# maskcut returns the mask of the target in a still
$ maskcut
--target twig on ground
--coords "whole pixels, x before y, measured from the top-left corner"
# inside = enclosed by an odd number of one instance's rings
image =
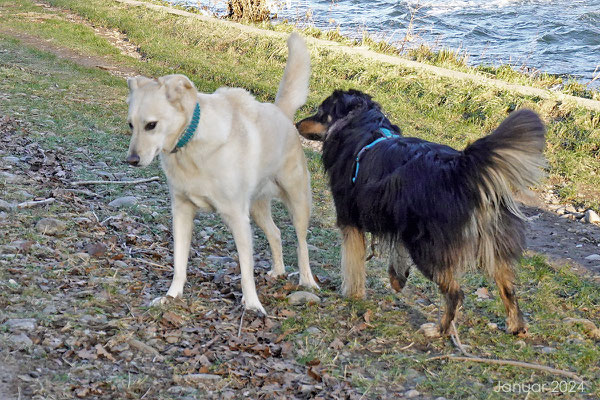
[[[40,200],[28,201],[17,204],[16,207],[18,209],[23,209],[30,208],[38,206],[50,204],[54,202],[56,198],[47,198],[49,199]]]
[[[466,351],[460,340],[457,328],[455,324],[454,319],[451,323],[452,329],[453,327],[454,333],[450,335],[451,339],[453,343],[461,352],[464,356],[468,357],[472,357],[472,355]]]
[[[574,373],[569,371],[562,370],[543,365],[512,360],[496,359],[490,359],[472,356],[466,357],[467,356],[444,355],[429,358],[427,361],[430,361],[443,359],[447,359],[455,361],[468,361],[482,363],[501,365],[507,365],[520,367],[538,370],[550,373],[556,375],[562,375],[583,383],[583,379]]]
[[[239,327],[237,336],[240,337],[243,323],[243,321],[245,313],[245,308],[244,308],[241,315]]]
[[[132,185],[161,180],[158,176],[154,176],[154,177],[135,180],[122,181],[110,180],[104,180],[82,181],[77,181],[71,182],[71,186],[89,185],[104,184],[115,184]]]
[[[411,342],[410,344],[399,349],[402,351],[406,350],[413,346],[414,344],[414,342]]]
[[[143,259],[139,258],[134,258],[134,260],[163,270],[168,271],[172,271],[172,268]]]

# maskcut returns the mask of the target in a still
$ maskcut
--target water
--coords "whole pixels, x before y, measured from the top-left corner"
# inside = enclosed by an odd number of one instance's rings
[[[343,35],[360,38],[365,30],[375,38],[402,44],[413,16],[413,40],[406,45],[413,46],[423,43],[439,48],[444,47],[468,52],[471,65],[491,65],[510,64],[518,68],[522,66],[541,71],[563,76],[570,75],[582,83],[587,84],[600,74],[600,0],[448,0],[444,1],[378,0],[365,1],[355,0],[291,0],[281,1],[273,0],[273,11],[277,12],[279,21],[285,19],[303,25],[312,25],[322,29],[339,28]],[[225,0],[172,0],[173,3],[199,4],[208,7],[214,14],[223,15],[225,8]],[[598,89],[600,85],[600,76],[590,87]]]

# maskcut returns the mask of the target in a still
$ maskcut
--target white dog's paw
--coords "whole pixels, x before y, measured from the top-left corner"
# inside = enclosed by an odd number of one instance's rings
[[[273,267],[267,274],[268,275],[271,277],[276,278],[287,275],[284,268],[277,268]]]
[[[152,307],[159,306],[165,304],[170,301],[174,299],[174,297],[168,295],[166,296],[161,296],[154,299],[150,302],[149,306]]]
[[[258,298],[252,301],[246,301],[243,297],[242,299],[242,303],[243,303],[246,310],[250,310],[254,311],[258,313],[261,313],[266,316],[267,314],[264,308],[258,299]]]
[[[319,290],[320,288],[316,282],[312,274],[311,273],[309,277],[300,276],[300,280],[299,284],[304,287],[312,289]]]

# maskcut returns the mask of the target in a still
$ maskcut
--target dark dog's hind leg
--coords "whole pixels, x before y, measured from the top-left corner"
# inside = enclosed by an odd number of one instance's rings
[[[444,296],[446,308],[440,324],[440,332],[443,336],[448,333],[450,326],[456,315],[458,309],[463,302],[464,294],[454,277],[451,270],[447,269],[445,271],[434,275],[433,280],[437,283],[440,290]]]
[[[412,258],[402,243],[396,243],[391,251],[390,260],[390,264],[388,270],[389,277],[391,286],[396,292],[400,292],[404,287],[409,276],[410,268],[413,265]]]
[[[365,298],[365,280],[366,276],[365,267],[365,259],[366,249],[365,236],[364,232],[355,227],[349,226],[341,228],[343,237],[341,261],[342,267],[342,294],[347,297],[361,298]]]
[[[507,332],[515,335],[527,333],[527,326],[522,313],[519,307],[515,292],[514,280],[515,280],[514,272],[510,265],[506,262],[498,261],[494,273],[494,278],[498,287],[500,295],[505,307],[507,315],[506,321],[507,325]]]

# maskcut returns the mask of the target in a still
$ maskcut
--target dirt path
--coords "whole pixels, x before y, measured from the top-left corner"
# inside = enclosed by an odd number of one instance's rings
[[[563,264],[570,264],[576,267],[583,267],[596,275],[600,277],[600,261],[587,260],[586,257],[595,254],[600,254],[600,226],[569,219],[569,215],[560,215],[553,210],[561,209],[561,205],[547,203],[539,198],[535,200],[528,200],[524,211],[530,219],[529,223],[528,242],[528,249],[547,256],[556,263]],[[51,52],[59,57],[87,67],[105,69],[115,76],[126,77],[136,75],[136,71],[131,68],[116,64],[105,58],[84,55],[28,34],[23,32],[0,30],[0,32],[20,40],[24,43],[41,50]],[[113,45],[118,48],[125,54],[140,58],[139,54],[123,34],[105,28],[93,27],[97,34],[110,40]],[[80,23],[90,24],[82,18],[67,14],[68,18],[75,19]],[[543,197],[550,198],[552,203],[557,203],[547,192]],[[137,3],[131,1],[127,3]]]

